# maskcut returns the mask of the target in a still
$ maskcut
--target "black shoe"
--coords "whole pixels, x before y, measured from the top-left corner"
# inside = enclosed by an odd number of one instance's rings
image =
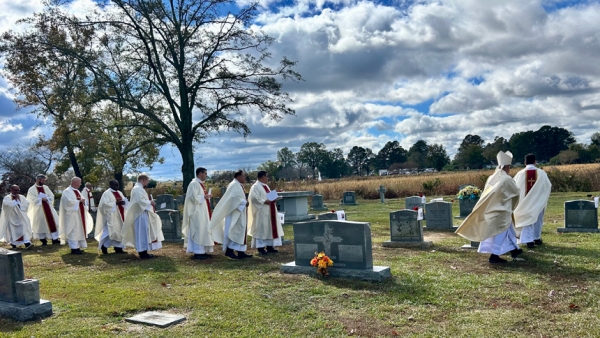
[[[42,244],[42,246],[47,246],[47,239],[40,239],[40,241]]]
[[[527,248],[532,249],[535,247],[534,242],[527,242],[529,243],[525,243],[527,244]]]
[[[541,238],[539,239],[534,240],[534,244],[537,245],[542,245],[543,243],[542,239]]]
[[[515,249],[511,250],[511,256],[512,258],[516,258],[518,256],[522,253],[523,253],[523,249],[519,248],[517,249]]]
[[[233,250],[234,249],[227,248],[225,253],[225,257],[226,256],[232,259],[238,259],[238,256],[236,256]]]
[[[12,244],[11,245],[12,249],[17,249],[17,246]]]
[[[148,254],[147,251],[143,251],[138,253],[141,260],[142,259],[150,259],[156,257],[152,254]]]
[[[114,252],[118,254],[123,254],[127,253],[123,250],[123,248],[114,247]]]
[[[82,252],[79,248],[77,249],[71,249],[71,254],[83,255],[81,254],[83,254],[83,250]]]
[[[52,244],[59,244],[60,246],[60,239],[53,239],[52,242]]]
[[[191,259],[196,260],[205,260],[211,257],[208,256],[210,255],[202,254],[194,254],[191,258]]]
[[[27,243],[25,243],[25,248],[26,250],[30,249],[35,245],[33,245],[29,242]]]
[[[102,253],[104,254],[108,254],[108,248],[102,245],[101,248]]]
[[[506,260],[501,258],[497,255],[492,254],[489,259],[489,263],[495,264],[496,263],[505,263],[508,261]]]
[[[266,249],[267,247],[267,252],[272,253],[276,253],[280,251],[277,250],[273,248],[275,247],[271,246],[267,246]]]
[[[237,259],[242,259],[249,258],[253,257],[253,255],[247,254],[244,252],[238,251],[237,257],[239,258]]]
[[[266,248],[258,248],[257,251],[258,249],[258,254],[261,255],[266,255],[269,253],[264,249]]]

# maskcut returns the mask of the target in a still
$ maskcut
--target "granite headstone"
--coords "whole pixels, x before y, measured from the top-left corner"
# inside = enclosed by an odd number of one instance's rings
[[[391,240],[381,244],[385,247],[429,248],[433,242],[423,240],[423,230],[421,223],[418,219],[418,212],[411,210],[401,210],[390,213],[390,234]]]
[[[334,262],[334,266],[328,269],[331,277],[352,278],[367,280],[380,281],[391,276],[389,267],[373,267],[371,232],[370,223],[360,222],[336,221],[327,220],[327,221],[318,220],[309,222],[296,223],[293,225],[294,237],[295,261],[282,266],[281,271],[285,273],[295,273],[316,274],[316,269],[309,264],[317,252],[325,252]]]
[[[414,210],[415,207],[422,208],[423,208],[424,205],[422,201],[422,197],[418,196],[410,196],[412,197],[407,197],[405,200],[405,209],[410,210]]]
[[[156,205],[156,210],[176,210],[174,196],[170,194],[163,194],[157,196],[155,201]]]
[[[312,204],[311,209],[314,210],[326,210],[323,200],[323,196],[319,194],[316,194],[312,196]]]
[[[158,210],[157,213],[161,220],[162,224],[162,230],[165,242],[182,242],[182,232],[180,220],[180,210],[163,210]]]
[[[561,233],[570,232],[600,232],[598,228],[598,213],[594,201],[584,200],[575,200],[571,201],[567,201],[564,203],[565,219],[565,228],[557,228],[557,232]]]
[[[458,227],[453,226],[452,207],[452,203],[448,202],[440,201],[433,201],[426,204],[426,208],[427,212],[425,216],[426,226],[423,230],[451,231],[455,231]]]
[[[356,195],[354,191],[347,191],[343,193],[343,197],[342,204],[347,205],[356,205]]]

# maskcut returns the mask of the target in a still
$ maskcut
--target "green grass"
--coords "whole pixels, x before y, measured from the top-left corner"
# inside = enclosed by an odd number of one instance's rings
[[[551,196],[543,230],[544,245],[524,252],[525,262],[513,262],[500,266],[490,266],[487,255],[460,249],[467,241],[453,234],[426,232],[425,237],[434,241],[434,247],[427,250],[394,249],[381,247],[382,242],[389,239],[389,212],[401,209],[405,200],[387,200],[387,204],[360,200],[358,206],[343,206],[350,220],[372,222],[374,264],[391,266],[393,279],[379,283],[280,274],[279,265],[293,260],[293,246],[287,245],[276,255],[237,261],[228,260],[220,252],[210,261],[192,262],[179,245],[167,243],[158,253],[161,257],[150,261],[140,261],[133,255],[96,255],[94,241],[83,256],[69,255],[67,247],[52,247],[23,251],[26,277],[40,279],[41,297],[53,301],[54,315],[41,321],[22,323],[0,318],[0,336],[29,337],[89,337],[93,336],[200,337],[211,336],[276,337],[389,336],[393,335],[439,337],[454,336],[477,337],[600,337],[600,234],[556,234],[556,228],[563,225],[563,201],[585,197],[584,193],[558,193]],[[126,323],[123,318],[147,310],[165,311],[186,315],[186,321],[165,330]],[[291,226],[285,225],[286,238],[293,238]],[[329,201],[329,208],[343,209],[334,202]],[[458,204],[454,203],[454,214],[458,215]]]

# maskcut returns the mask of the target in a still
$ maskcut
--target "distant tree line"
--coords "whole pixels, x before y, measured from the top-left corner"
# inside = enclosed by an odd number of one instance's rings
[[[520,163],[526,154],[534,153],[539,163],[563,164],[600,162],[600,133],[593,133],[590,145],[577,143],[572,133],[565,128],[544,126],[538,130],[515,133],[508,139],[496,136],[493,141],[486,143],[479,135],[469,134],[463,139],[453,159],[448,156],[446,149],[442,144],[429,144],[424,140],[418,140],[407,151],[396,141],[389,141],[376,153],[368,147],[353,146],[346,156],[340,148],[328,150],[325,144],[314,142],[304,143],[296,154],[287,147],[278,150],[276,162],[270,160],[259,165],[257,169],[267,171],[271,177],[287,180],[317,178],[319,174],[324,178],[336,178],[355,175],[361,176],[377,173],[380,169],[392,173],[423,171],[427,169],[441,171],[479,169],[495,165],[496,153],[509,150],[514,154],[513,163]]]

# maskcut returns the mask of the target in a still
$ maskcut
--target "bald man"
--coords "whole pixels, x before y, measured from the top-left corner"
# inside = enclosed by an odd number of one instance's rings
[[[71,185],[63,191],[60,203],[59,214],[59,236],[62,244],[67,243],[71,250],[71,254],[83,254],[82,248],[87,248],[87,244],[86,239],[88,234],[92,231],[93,225],[93,220],[87,209],[86,201],[78,189],[81,185],[81,179],[75,176],[71,181]]]

